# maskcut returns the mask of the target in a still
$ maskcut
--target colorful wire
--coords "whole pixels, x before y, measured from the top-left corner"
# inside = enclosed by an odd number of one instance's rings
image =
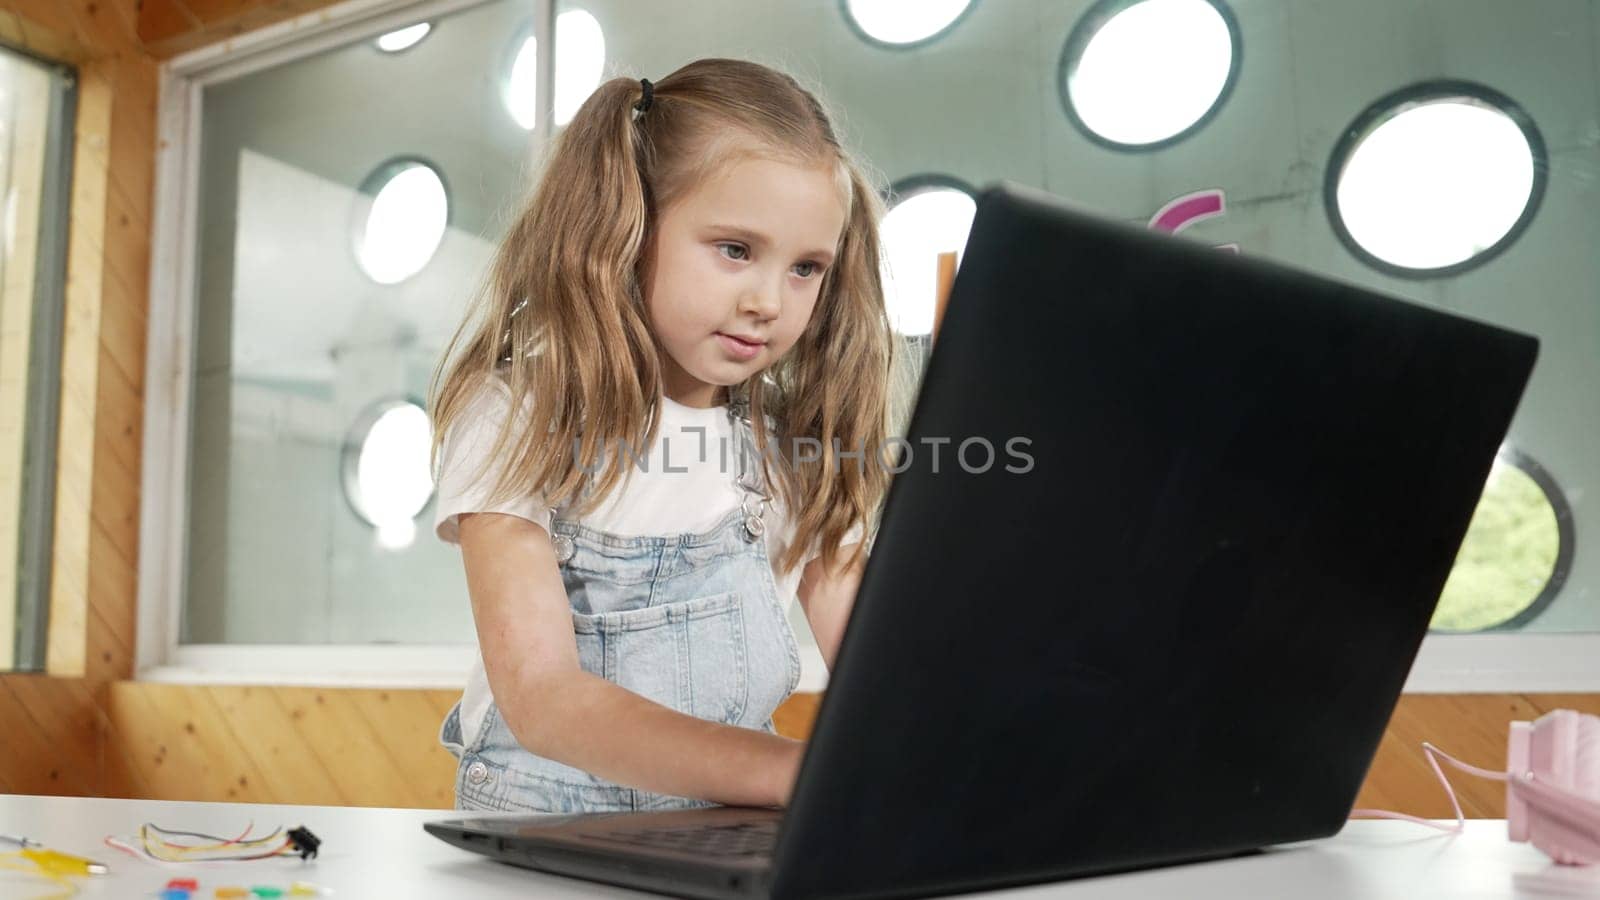
[[[78,884],[66,876],[52,871],[29,859],[19,852],[0,853],[0,870],[16,871],[46,879],[65,889],[61,892],[51,894],[38,900],[56,900],[74,896],[79,890]]]

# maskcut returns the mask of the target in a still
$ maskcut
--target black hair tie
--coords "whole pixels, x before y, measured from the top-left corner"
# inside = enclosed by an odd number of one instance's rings
[[[640,79],[643,92],[642,100],[635,104],[634,109],[642,113],[648,111],[653,101],[653,84],[647,79]]]

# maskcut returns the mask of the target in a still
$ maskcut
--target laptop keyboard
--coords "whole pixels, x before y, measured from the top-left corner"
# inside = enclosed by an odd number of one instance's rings
[[[670,850],[693,855],[722,858],[768,856],[774,848],[777,834],[777,822],[718,825],[700,825],[680,827],[620,830],[602,834],[584,835],[589,839],[638,847]]]

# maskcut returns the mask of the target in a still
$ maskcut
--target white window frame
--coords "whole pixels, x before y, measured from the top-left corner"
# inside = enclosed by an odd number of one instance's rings
[[[1409,693],[1600,693],[1600,633],[1584,633],[1527,633],[1429,634],[1425,639],[1403,690]],[[1569,580],[1563,590],[1578,594],[1578,587]]]
[[[328,684],[346,686],[461,687],[476,649],[469,645],[300,645],[178,644],[178,625],[184,585],[189,417],[191,406],[201,94],[204,87],[417,22],[486,3],[494,0],[351,0],[175,58],[161,66],[146,384],[138,590],[137,678],[149,680],[196,683]],[[1404,688],[1411,693],[1600,692],[1600,633],[1427,635]],[[536,99],[539,113],[531,146],[540,147],[549,136],[553,112],[554,52],[540,54]],[[533,0],[535,32],[541,47],[553,47],[555,0]],[[807,647],[801,690],[821,690],[827,682],[819,651]]]
[[[148,322],[138,583],[138,627],[135,666],[138,679],[186,683],[253,683],[391,687],[462,687],[477,648],[471,645],[299,645],[179,644],[179,626],[184,587],[190,420],[193,376],[197,229],[202,92],[205,87],[412,24],[484,4],[494,0],[351,0],[176,57],[163,64],[159,76],[158,136]],[[535,98],[539,114],[529,147],[540,148],[550,136],[554,53],[540,53]],[[552,48],[555,0],[534,0],[530,5],[539,47]]]

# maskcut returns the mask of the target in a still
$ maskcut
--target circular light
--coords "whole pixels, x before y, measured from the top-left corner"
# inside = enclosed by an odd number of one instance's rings
[[[1237,34],[1231,19],[1214,0],[1106,0],[1087,14],[1074,30],[1064,49],[1061,90],[1069,114],[1092,138],[1123,148],[1149,148],[1176,140],[1192,130],[1223,100],[1237,70]]]
[[[1330,164],[1330,213],[1337,231],[1363,258],[1397,274],[1448,274],[1482,261],[1502,249],[1532,214],[1543,188],[1543,143],[1530,119],[1509,100],[1479,87],[1442,85],[1402,91],[1374,105],[1348,129]]]
[[[448,224],[448,199],[443,181],[431,166],[415,160],[401,160],[384,165],[364,182],[361,195],[372,195],[371,203],[358,229],[356,238],[357,258],[362,269],[379,284],[394,284],[414,275],[426,265],[439,247]]]
[[[376,46],[383,51],[393,53],[409,48],[422,40],[431,31],[431,23],[423,22],[411,26],[387,33],[376,39]]]
[[[431,425],[423,408],[408,399],[378,403],[361,416],[345,444],[343,487],[352,508],[359,517],[387,536],[402,535],[431,498],[434,488],[430,471]]]
[[[954,186],[930,186],[910,191],[893,206],[884,218],[880,230],[884,261],[882,277],[888,314],[895,330],[904,335],[927,335],[932,331],[937,295],[937,258],[940,253],[957,252],[959,263],[975,213],[975,202],[969,191]]]
[[[899,0],[844,0],[845,15],[870,39],[887,45],[906,46],[928,41],[950,28],[971,5],[971,0],[922,0],[912,5]]]
[[[1429,626],[1440,631],[1469,632],[1520,624],[1534,617],[1551,601],[1563,583],[1570,564],[1570,510],[1556,485],[1542,469],[1521,454],[1503,452],[1494,464]]]
[[[518,125],[530,131],[536,123],[537,113],[536,96],[537,66],[536,37],[528,36],[523,39],[512,64],[505,92],[505,102],[509,112]]]
[[[559,15],[556,27],[556,60],[554,112],[556,125],[564,125],[570,121],[582,104],[600,84],[605,58],[605,42],[603,32],[597,20],[587,11],[573,10]]]
[[[601,81],[605,59],[605,38],[599,22],[586,10],[570,10],[557,17],[556,38],[554,120],[557,125],[566,125]],[[531,130],[537,122],[536,86],[537,82],[537,44],[535,36],[529,35],[521,39],[512,63],[505,88],[505,102],[512,117],[522,128]]]

